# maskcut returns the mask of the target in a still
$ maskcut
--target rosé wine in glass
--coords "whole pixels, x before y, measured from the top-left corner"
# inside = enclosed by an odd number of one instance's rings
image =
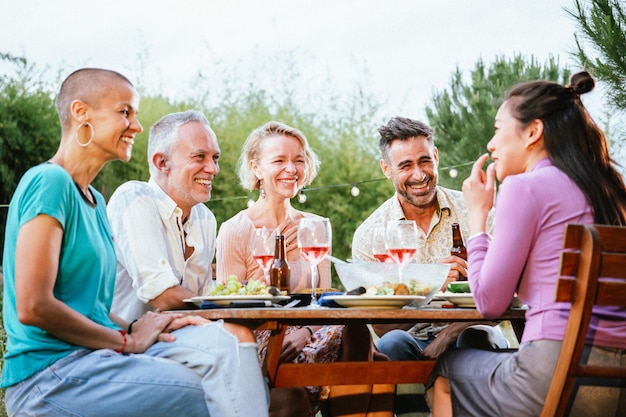
[[[388,222],[386,232],[386,240],[387,252],[391,258],[398,264],[398,276],[399,282],[402,282],[402,271],[404,266],[409,263],[416,253],[418,242],[418,233],[415,221],[411,220],[396,220]]]
[[[274,233],[265,227],[254,229],[251,241],[251,249],[252,255],[263,271],[264,280],[267,285],[270,285],[269,270],[274,259]]]
[[[309,246],[307,247],[302,247],[300,248],[302,255],[308,262],[316,265],[320,263],[325,257],[329,251],[329,246]]]
[[[392,263],[393,261],[389,255],[387,251],[386,242],[386,228],[383,226],[377,226],[373,228],[372,237],[372,241],[371,245],[372,251],[372,255],[376,262],[383,263]]]
[[[394,261],[388,253],[375,253],[371,256],[373,256],[376,261],[376,262],[383,263],[390,263]]]
[[[272,264],[274,259],[274,255],[255,255],[254,258],[257,263],[261,269],[265,270],[270,268]]]
[[[309,262],[311,269],[311,302],[308,308],[319,308],[316,291],[317,284],[317,274],[318,276],[317,266],[330,251],[330,247],[332,242],[332,233],[329,219],[316,217],[306,217],[301,219],[298,225],[297,238],[302,257]]]
[[[388,257],[396,263],[400,264],[405,265],[415,256],[416,250],[417,249],[405,248],[399,249],[389,249],[388,253]]]

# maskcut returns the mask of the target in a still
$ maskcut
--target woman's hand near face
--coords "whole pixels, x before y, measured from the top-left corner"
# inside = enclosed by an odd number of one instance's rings
[[[495,191],[495,168],[494,164],[490,164],[484,172],[482,168],[489,158],[489,154],[483,154],[474,164],[470,175],[463,183],[462,189],[466,205],[470,213],[470,231],[471,235],[483,232],[486,232],[486,226],[488,214],[493,206]]]
[[[282,233],[285,237],[285,242],[287,247],[289,248],[297,246],[297,233],[298,229],[299,219],[295,219],[297,220],[292,220],[289,224],[284,227]]]

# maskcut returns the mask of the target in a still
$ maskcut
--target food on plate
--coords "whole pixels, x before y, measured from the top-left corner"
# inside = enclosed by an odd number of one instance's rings
[[[210,290],[208,295],[217,296],[249,295],[263,295],[272,296],[273,294],[269,291],[271,287],[267,286],[264,282],[256,279],[251,279],[244,282],[243,283],[239,281],[236,275],[230,275],[225,284],[221,282],[216,283],[214,287]],[[282,292],[281,295],[285,295]]]
[[[367,289],[364,295],[369,296],[412,295],[425,296],[432,290],[431,286],[419,283],[415,280],[410,280],[408,284],[400,283],[385,282],[380,286],[372,286]]]
[[[339,292],[339,290],[335,288],[323,288],[317,287],[316,292],[318,295],[322,294],[327,293]],[[311,288],[305,288],[298,291],[297,290],[297,294],[311,294]]]

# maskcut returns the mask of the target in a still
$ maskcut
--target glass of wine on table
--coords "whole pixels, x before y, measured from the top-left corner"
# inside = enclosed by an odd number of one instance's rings
[[[398,265],[398,282],[403,283],[402,274],[404,266],[414,258],[417,249],[418,239],[418,235],[416,223],[412,220],[394,220],[388,222],[386,230],[386,238],[387,252],[392,260]]]
[[[274,252],[275,242],[274,233],[265,227],[260,228],[256,228],[252,236],[251,245],[251,250],[253,257],[263,271],[265,284],[270,286],[269,270],[274,260]]]
[[[316,288],[318,284],[318,275],[317,266],[326,256],[329,252],[332,240],[332,233],[329,219],[316,217],[305,217],[299,221],[297,236],[298,246],[304,259],[311,265],[311,302],[308,308],[320,308],[317,299]]]

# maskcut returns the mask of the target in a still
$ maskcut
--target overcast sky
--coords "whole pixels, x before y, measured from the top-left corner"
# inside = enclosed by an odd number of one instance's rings
[[[543,63],[551,55],[559,57],[561,64],[577,70],[569,54],[573,49],[575,24],[563,9],[573,7],[573,0],[316,0],[177,0],[85,1],[61,0],[0,0],[0,52],[23,56],[39,66],[64,69],[64,75],[72,69],[87,65],[116,69],[133,79],[139,72],[139,55],[147,56],[142,75],[156,74],[162,82],[156,87],[166,95],[184,94],[198,70],[212,67],[218,62],[266,71],[274,76],[282,70],[272,67],[272,62],[259,57],[276,57],[289,52],[295,53],[304,88],[313,88],[323,78],[348,89],[358,81],[383,104],[385,114],[423,118],[423,109],[434,91],[448,87],[450,75],[458,65],[462,71],[470,71],[480,57],[489,64],[497,54],[510,57],[517,53],[527,56],[534,55]]]

